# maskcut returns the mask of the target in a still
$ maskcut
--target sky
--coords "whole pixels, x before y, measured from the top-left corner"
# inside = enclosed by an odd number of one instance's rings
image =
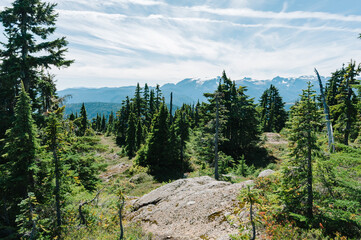
[[[66,57],[76,62],[68,68],[51,70],[56,76],[58,90],[75,87],[117,87],[148,83],[152,85],[178,82],[186,78],[210,79],[220,75],[224,69],[230,78],[236,80],[246,77],[260,80],[271,79],[277,76],[288,77],[295,77],[314,74],[313,69],[317,68],[321,75],[328,76],[352,59],[361,62],[361,39],[357,39],[361,31],[361,4],[358,0],[216,0],[59,0],[48,0],[58,4],[56,8],[59,15],[56,32],[52,38],[65,36],[69,43]],[[0,10],[11,5],[12,0],[0,0]],[[0,41],[5,41],[4,37],[0,35]]]

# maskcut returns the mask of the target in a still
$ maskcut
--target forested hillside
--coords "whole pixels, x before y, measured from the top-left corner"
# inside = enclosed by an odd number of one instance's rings
[[[152,218],[161,212],[175,212],[172,206],[182,213],[182,208],[219,199],[217,207],[223,204],[221,197],[225,194],[236,194],[236,196],[226,196],[227,213],[220,211],[210,212],[201,205],[203,216],[196,216],[181,226],[209,224],[219,232],[227,227],[217,229],[217,222],[236,231],[226,239],[361,239],[361,84],[359,79],[361,66],[352,60],[338,68],[326,82],[315,70],[317,82],[310,82],[299,92],[298,99],[287,112],[281,91],[274,84],[267,87],[257,100],[249,96],[250,89],[235,82],[223,71],[214,90],[203,94],[206,101],[174,105],[177,92],[170,92],[166,99],[159,85],[154,88],[137,84],[134,92],[114,107],[114,111],[107,114],[100,112],[95,113],[85,104],[74,106],[74,113],[64,115],[67,107],[63,98],[57,96],[54,76],[50,72],[51,67],[68,68],[74,61],[65,57],[68,43],[65,37],[55,38],[57,14],[56,4],[35,0],[17,0],[0,13],[6,41],[0,48],[0,208],[0,239],[173,239],[171,230],[164,238],[152,233],[152,228],[142,228],[147,224],[155,228],[165,221]],[[188,191],[189,195],[208,198],[185,202],[175,194]],[[161,211],[153,211],[165,198],[176,202]],[[148,218],[136,211],[143,207],[142,213],[153,214]],[[210,239],[206,233],[193,239]],[[188,229],[175,227],[177,234]],[[266,169],[273,174],[259,174]],[[178,214],[186,222],[184,214]]]

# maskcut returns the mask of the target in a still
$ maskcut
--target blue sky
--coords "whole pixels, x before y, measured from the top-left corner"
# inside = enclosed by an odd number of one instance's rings
[[[250,77],[254,79],[271,79],[276,76],[293,77],[313,74],[313,68],[317,67],[321,75],[326,76],[352,59],[361,62],[361,40],[357,38],[361,30],[361,5],[359,0],[234,0],[202,1],[184,0],[50,0],[58,3],[57,10],[59,14],[56,36],[66,36],[69,43],[68,58],[75,59],[75,63],[67,69],[53,70],[56,75],[58,89],[73,87],[112,87],[147,83],[151,85],[177,82],[185,78],[211,78],[219,76],[224,68],[232,79],[240,79],[244,77]],[[11,0],[1,0],[0,9],[11,4]]]

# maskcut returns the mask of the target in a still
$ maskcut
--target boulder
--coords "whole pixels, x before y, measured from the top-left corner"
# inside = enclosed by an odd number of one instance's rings
[[[237,226],[232,223],[231,219],[237,219],[235,208],[239,207],[237,198],[241,189],[254,182],[250,180],[245,182],[234,184],[222,181],[217,181],[212,178],[207,176],[193,178],[181,179],[165,185],[145,195],[133,203],[133,211],[126,217],[133,222],[140,222],[144,230],[152,233],[157,237],[154,239],[177,239],[181,240],[192,239],[227,239],[228,234],[234,234],[238,232]]]
[[[265,170],[259,173],[258,177],[260,178],[261,177],[266,177],[275,173],[275,171],[270,169],[266,169],[268,170]]]

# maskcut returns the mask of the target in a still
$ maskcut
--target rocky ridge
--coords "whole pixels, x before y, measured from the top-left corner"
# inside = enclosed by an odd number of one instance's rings
[[[165,185],[155,190],[132,202],[133,208],[132,212],[127,216],[128,220],[134,222],[139,222],[145,231],[153,233],[157,239],[191,240],[195,239],[222,240],[228,240],[230,234],[236,234],[238,230],[236,225],[233,220],[242,218],[247,219],[249,214],[245,208],[243,212],[237,213],[233,210],[239,206],[237,198],[241,189],[254,182],[250,180],[241,183],[233,184],[223,181],[219,181],[207,176],[194,178],[181,179]],[[259,174],[262,176],[274,173],[269,171],[264,174]]]

